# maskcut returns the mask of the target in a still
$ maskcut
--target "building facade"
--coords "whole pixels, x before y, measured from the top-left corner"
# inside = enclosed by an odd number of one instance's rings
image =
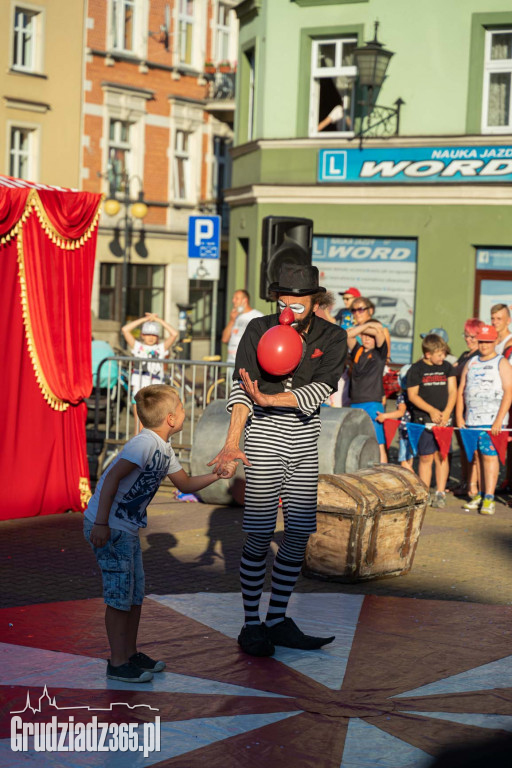
[[[33,2],[18,2],[14,0],[3,0],[0,12],[0,58],[0,173],[40,183],[77,188],[80,184],[81,145],[80,141],[81,125],[84,35],[85,29],[85,0],[37,0]]]
[[[266,215],[304,217],[314,221],[313,261],[320,269],[323,284],[336,293],[337,308],[342,304],[338,292],[354,285],[376,302],[376,314],[391,328],[393,361],[406,364],[421,353],[419,333],[441,326],[448,330],[454,353],[463,351],[462,328],[466,318],[477,315],[488,322],[490,305],[501,301],[512,305],[512,10],[506,0],[470,0],[460,3],[362,0],[245,0],[237,7],[240,23],[238,83],[232,187],[227,196],[231,209],[229,290],[246,286],[263,312],[270,308],[260,296],[261,227]],[[375,18],[379,17],[378,39],[393,53],[383,86],[372,91],[362,85],[353,50],[373,39]],[[393,111],[399,98],[403,103],[398,127]]]
[[[100,224],[97,263],[92,305],[96,335],[114,340],[121,323],[154,311],[177,328],[179,305],[193,304],[194,337],[200,341],[193,354],[207,353],[212,311],[212,282],[189,279],[187,268],[187,235],[189,215],[223,212],[223,191],[229,182],[229,149],[232,143],[238,22],[230,0],[88,0],[82,147],[82,188],[118,200],[121,206],[106,205]],[[143,201],[147,210],[132,207],[138,201]]]

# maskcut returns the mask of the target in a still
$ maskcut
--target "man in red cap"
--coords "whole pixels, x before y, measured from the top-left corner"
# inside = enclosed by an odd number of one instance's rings
[[[483,325],[478,332],[478,355],[470,358],[463,371],[458,391],[456,410],[457,425],[462,428],[482,428],[478,440],[478,451],[480,463],[480,473],[484,494],[478,492],[463,508],[470,510],[479,510],[481,514],[493,515],[495,511],[494,494],[499,472],[498,454],[488,434],[498,435],[503,427],[507,427],[509,410],[512,402],[512,369],[509,363],[501,354],[497,354],[495,348],[498,341],[498,333],[495,327],[488,325]]]
[[[352,304],[356,298],[361,298],[361,293],[356,287],[351,287],[339,293],[343,298],[344,305],[337,313],[335,317],[336,323],[346,330],[354,325],[354,319],[351,310]]]

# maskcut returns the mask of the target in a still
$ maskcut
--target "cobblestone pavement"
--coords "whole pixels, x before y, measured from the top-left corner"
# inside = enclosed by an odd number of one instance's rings
[[[492,604],[512,604],[512,509],[499,502],[494,518],[463,510],[461,501],[449,496],[446,509],[428,509],[412,570],[408,575],[352,584],[339,584],[301,577],[296,588],[300,592],[368,594],[462,601]],[[241,529],[242,512],[240,508],[176,502],[169,487],[163,487],[150,507],[148,528],[142,534],[148,594],[178,594],[202,592],[236,592],[238,588],[238,566],[243,537]],[[1,522],[0,527],[0,608],[38,603],[101,597],[101,578],[94,557],[82,536],[82,515],[76,513]],[[279,543],[280,533],[278,529],[273,547]]]

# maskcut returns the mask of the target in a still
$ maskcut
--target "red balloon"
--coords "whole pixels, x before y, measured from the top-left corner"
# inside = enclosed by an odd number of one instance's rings
[[[271,375],[280,376],[288,374],[296,368],[302,356],[303,347],[302,338],[295,329],[288,325],[278,325],[269,329],[260,339],[257,349],[257,358],[262,368]]]

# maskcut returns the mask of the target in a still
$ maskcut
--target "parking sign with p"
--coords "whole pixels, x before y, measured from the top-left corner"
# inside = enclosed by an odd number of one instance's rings
[[[190,216],[188,232],[188,279],[218,280],[220,271],[220,216],[214,215],[210,216]]]

